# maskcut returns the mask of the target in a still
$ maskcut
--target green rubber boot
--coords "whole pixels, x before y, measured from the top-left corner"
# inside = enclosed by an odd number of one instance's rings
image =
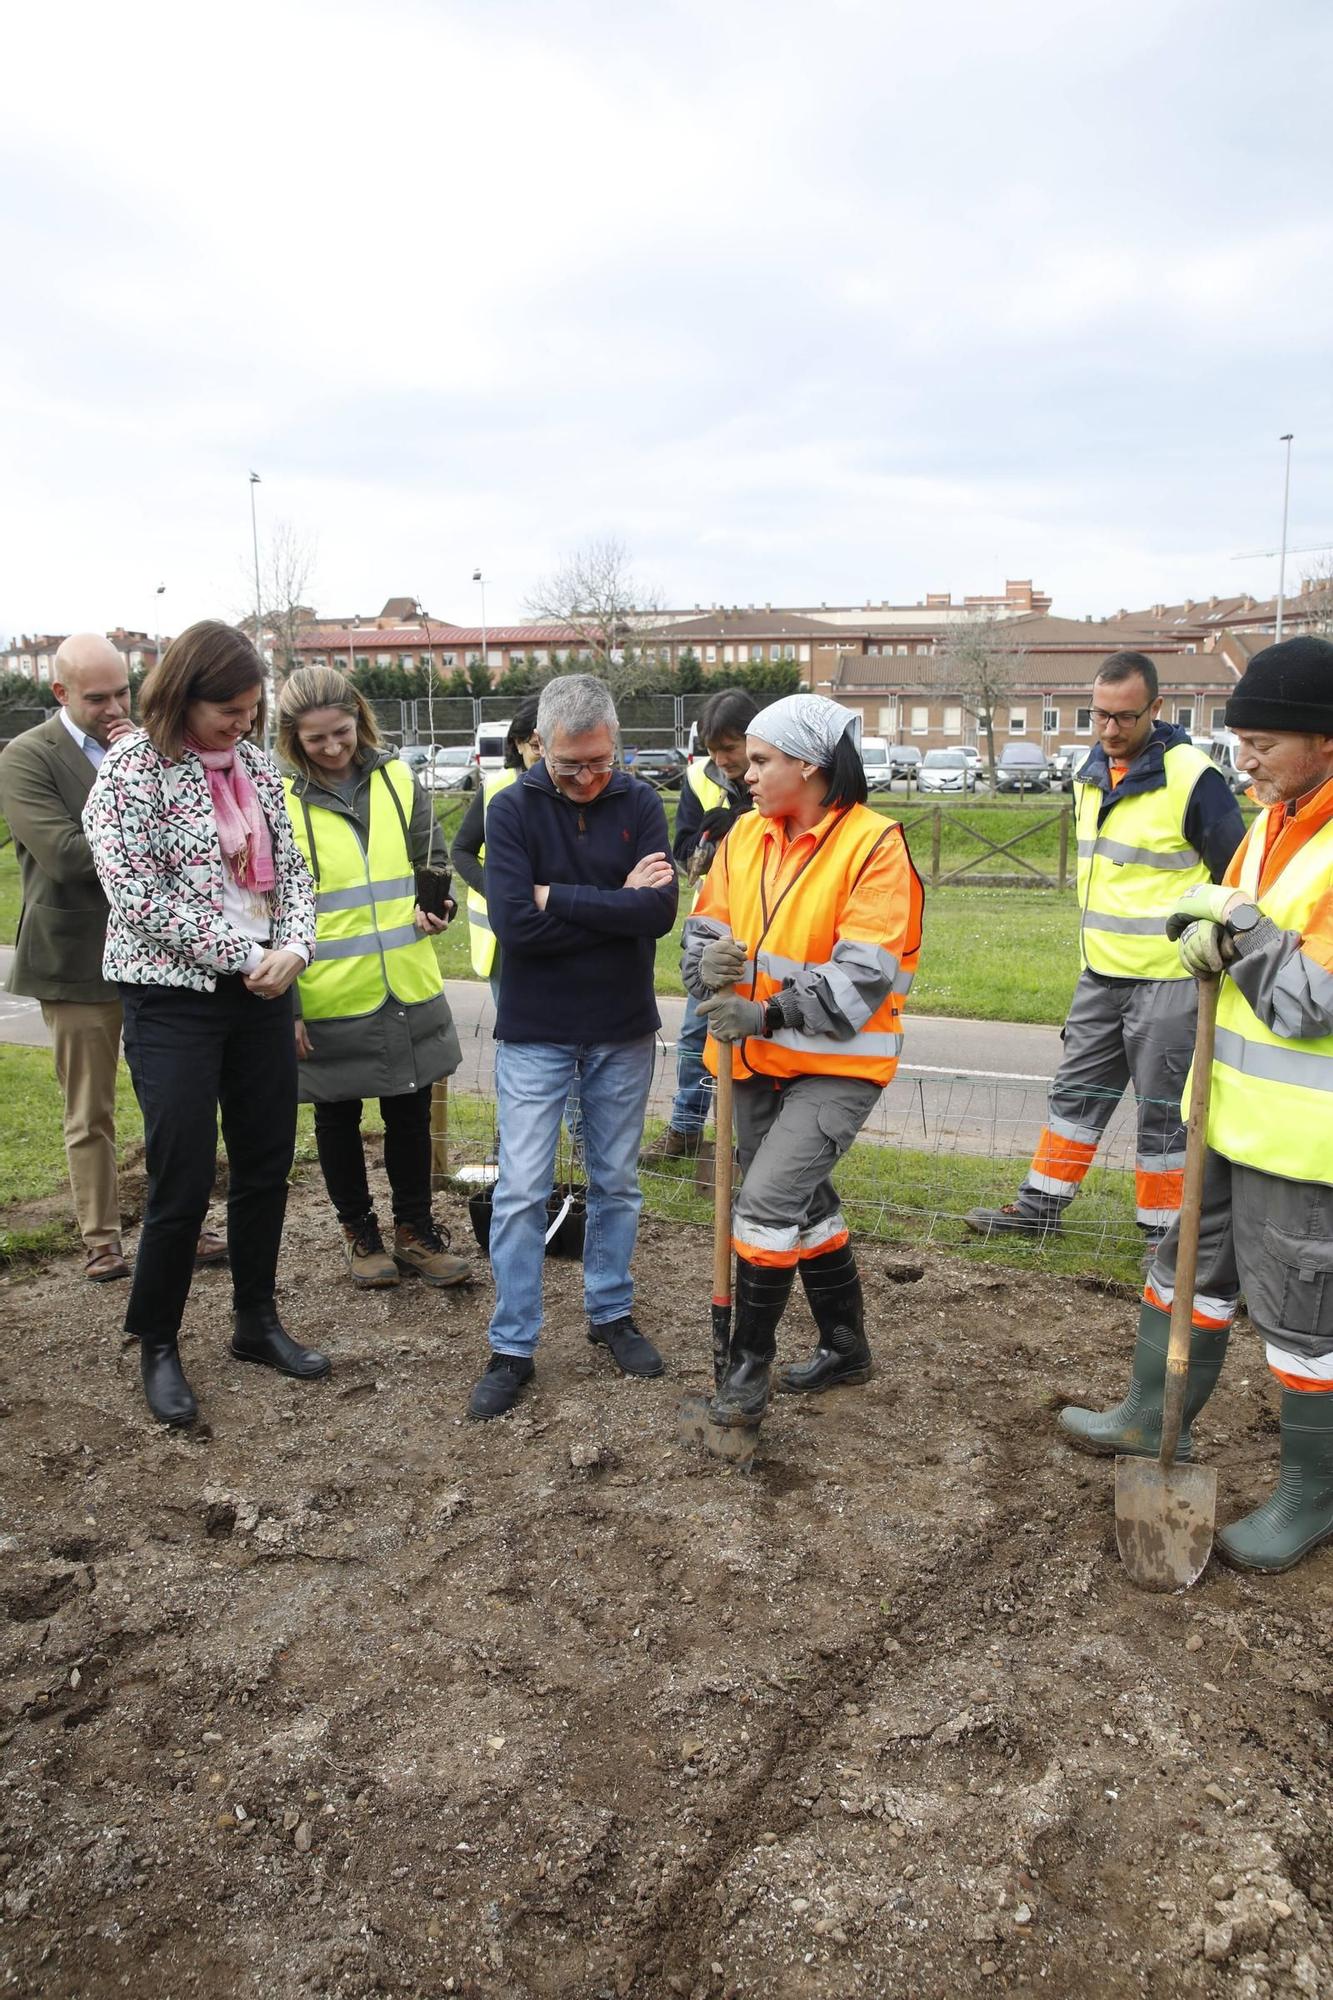
[[[1141,1304],[1139,1327],[1129,1388],[1119,1405],[1104,1413],[1069,1405],[1059,1413],[1058,1421],[1068,1443],[1090,1454],[1156,1457],[1160,1449],[1163,1396],[1171,1315],[1145,1301]],[[1203,1330],[1192,1329],[1185,1405],[1176,1457],[1183,1462],[1193,1457],[1189,1426],[1212,1394],[1221,1370],[1229,1338],[1229,1329]]]
[[[1258,1572],[1281,1572],[1295,1565],[1307,1552],[1333,1537],[1333,1392],[1302,1392],[1283,1388],[1281,1406],[1280,1474],[1275,1492],[1260,1508],[1216,1533],[1217,1552],[1232,1566]]]

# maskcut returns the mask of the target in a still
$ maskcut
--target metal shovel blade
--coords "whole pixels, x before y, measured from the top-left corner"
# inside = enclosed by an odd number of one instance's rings
[[[683,1442],[701,1447],[711,1455],[743,1470],[750,1467],[754,1459],[759,1433],[759,1425],[727,1426],[713,1421],[710,1398],[692,1393],[684,1397],[678,1415],[678,1434]]]
[[[1117,1456],[1115,1470],[1116,1547],[1132,1581],[1142,1589],[1171,1592],[1191,1586],[1204,1573],[1212,1550],[1216,1502],[1216,1471],[1207,1467],[1176,1462],[1165,1468],[1157,1458]]]

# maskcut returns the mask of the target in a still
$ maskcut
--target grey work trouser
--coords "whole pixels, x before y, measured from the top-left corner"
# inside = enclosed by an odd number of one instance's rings
[[[1064,1207],[1075,1195],[1094,1158],[1098,1144],[1129,1082],[1137,1097],[1136,1215],[1144,1229],[1163,1230],[1177,1211],[1185,1145],[1180,1105],[1192,1055],[1198,995],[1193,979],[1109,983],[1084,970],[1080,975],[1062,1034],[1063,1054],[1049,1094],[1046,1126],[1019,1197],[1020,1207],[1048,1212]]]
[[[757,1077],[737,1083],[734,1094],[739,1156],[743,1177],[733,1214],[733,1244],[739,1255],[762,1264],[794,1266],[802,1256],[819,1255],[847,1235],[830,1173],[855,1140],[880,1094],[881,1086],[868,1080],[813,1074],[790,1080]]]
[[[1280,1373],[1320,1385],[1333,1382],[1333,1188],[1323,1184],[1288,1181],[1230,1161],[1210,1150],[1206,1158],[1193,1314],[1195,1325],[1221,1327],[1229,1324],[1242,1291],[1251,1320],[1265,1339],[1268,1364]],[[1173,1297],[1179,1225],[1178,1218],[1156,1253],[1148,1274],[1146,1297],[1168,1308]]]

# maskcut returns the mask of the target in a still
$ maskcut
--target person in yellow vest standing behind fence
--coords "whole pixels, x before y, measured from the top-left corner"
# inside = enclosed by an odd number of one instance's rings
[[[449,853],[455,871],[468,888],[466,903],[472,968],[477,977],[489,980],[493,999],[498,1003],[499,977],[499,945],[488,918],[484,883],[485,817],[491,800],[541,757],[535,734],[538,696],[527,697],[516,710],[506,735],[503,770],[487,774],[473,795]]]
[[[705,1060],[716,1074],[716,1041],[733,1043],[738,1149],[743,1178],[733,1213],[736,1312],[728,1370],[711,1404],[712,1421],[725,1426],[757,1426],[767,1405],[777,1329],[799,1268],[819,1337],[814,1357],[780,1372],[779,1389],[807,1393],[866,1382],[872,1370],[861,1284],[831,1172],[854,1141],[896,1068],[901,1041],[901,1013],[920,949],[923,896],[901,827],[866,806],[866,776],[852,737],[853,712],[819,696],[798,693],[765,707],[749,724],[747,780],[756,810],[731,824],[684,931],[683,976],[709,1026]]]
[[[471,1276],[468,1260],[450,1253],[431,1212],[430,1086],[456,1069],[461,1052],[431,939],[448,921],[418,906],[416,869],[431,866],[436,828],[431,802],[396,756],[381,749],[374,715],[361,692],[336,669],[302,668],[289,675],[279,695],[278,750],[295,775],[284,780],[289,816],[315,883],[317,922],[316,958],[298,982],[296,1034],[301,1099],[315,1105],[315,1134],[321,1169],[342,1230],[350,1276],[358,1287],[388,1288],[410,1274],[435,1287],[463,1283]],[[384,1160],[393,1202],[393,1251],[387,1253],[370,1195],[361,1132],[362,1099],[377,1096],[384,1121]]]
[[[1333,644],[1301,636],[1255,654],[1227,703],[1226,722],[1238,735],[1237,763],[1253,780],[1251,795],[1263,806],[1219,887],[1197,886],[1177,900],[1172,914],[1190,920],[1177,949],[1188,975],[1223,975],[1218,1008],[1188,1385],[1180,1456],[1192,1452],[1188,1429],[1218,1380],[1240,1292],[1281,1389],[1280,1475],[1275,1492],[1256,1510],[1217,1532],[1217,1549],[1233,1566],[1260,1571],[1284,1570],[1333,1534]],[[1069,1442],[1094,1453],[1156,1456],[1160,1444],[1166,1345],[1175,1274],[1176,1232],[1171,1232],[1149,1270],[1129,1391],[1118,1407],[1106,1413],[1066,1407],[1059,1420]]]
[[[1049,1095],[1047,1118],[1025,1181],[1014,1202],[969,1212],[966,1224],[984,1236],[1013,1232],[1041,1238],[1060,1227],[1063,1212],[1078,1191],[1127,1084],[1133,1083],[1138,1103],[1135,1214],[1150,1248],[1155,1247],[1179,1210],[1184,1159],[1180,1096],[1193,1049],[1196,992],[1163,928],[1166,916],[1184,889],[1218,883],[1244,832],[1241,815],[1224,777],[1181,726],[1161,722],[1157,670],[1144,654],[1121,651],[1103,662],[1093,683],[1091,717],[1100,739],[1075,779],[1081,969],[1062,1035],[1063,1053]]]

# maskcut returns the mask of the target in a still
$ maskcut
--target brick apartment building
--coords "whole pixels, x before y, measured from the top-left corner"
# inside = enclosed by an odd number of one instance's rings
[[[55,655],[68,634],[24,635],[12,641],[0,658],[0,672],[23,675],[38,685],[49,684],[52,678]],[[169,642],[166,637],[154,638],[144,632],[118,627],[107,632],[106,637],[125,657],[127,669],[132,672],[151,667]]]

